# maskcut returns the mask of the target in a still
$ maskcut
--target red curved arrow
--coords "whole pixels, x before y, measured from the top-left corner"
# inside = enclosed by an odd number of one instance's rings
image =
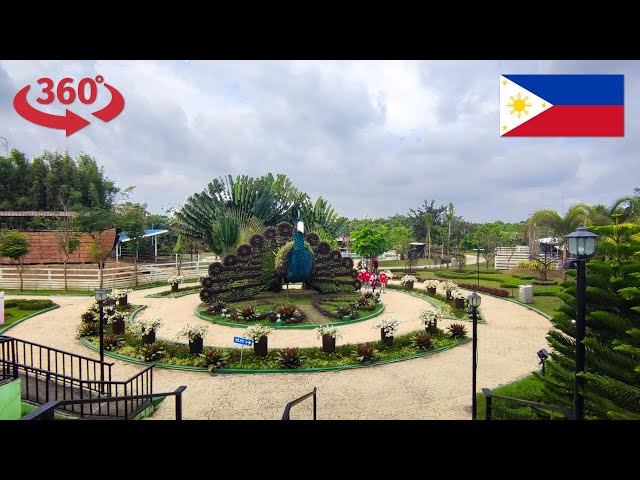
[[[17,113],[27,120],[35,124],[46,127],[58,129],[65,129],[67,137],[91,123],[67,109],[65,116],[54,115],[39,111],[31,106],[27,100],[27,94],[31,86],[26,86],[15,95],[13,103],[15,109]]]
[[[102,109],[98,111],[91,113],[95,116],[105,122],[108,122],[113,119],[121,113],[124,107],[124,99],[120,92],[116,89],[108,84],[105,83],[104,86],[111,92],[112,98],[109,104]]]

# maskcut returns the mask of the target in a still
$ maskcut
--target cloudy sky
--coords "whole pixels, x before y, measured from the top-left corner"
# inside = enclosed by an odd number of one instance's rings
[[[132,200],[147,203],[151,212],[160,213],[168,206],[182,204],[189,195],[202,190],[211,179],[225,175],[283,173],[314,199],[321,195],[346,217],[382,217],[405,212],[433,198],[437,204],[455,203],[456,213],[472,221],[521,221],[538,208],[566,209],[574,201],[606,204],[640,186],[639,125],[640,61],[131,61],[0,61],[0,134],[10,146],[33,156],[46,149],[91,154],[119,186],[136,185]],[[507,138],[499,136],[499,75],[541,73],[612,73],[625,75],[625,138]],[[79,79],[100,75],[125,98],[124,112],[107,124],[90,115],[111,100],[104,86],[99,86],[97,100],[90,106],[76,101],[67,107],[93,123],[66,138],[64,131],[37,126],[20,117],[13,108],[13,98],[25,85],[31,85],[28,102],[47,113],[64,114],[65,106],[56,101],[45,108],[34,101],[41,95],[37,80],[42,77]]]

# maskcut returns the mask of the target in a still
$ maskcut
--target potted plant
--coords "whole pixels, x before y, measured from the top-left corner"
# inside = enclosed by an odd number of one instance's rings
[[[450,301],[452,297],[451,296],[451,292],[458,289],[458,285],[451,281],[444,281],[442,287],[445,289],[447,302],[448,301]]]
[[[107,323],[111,325],[112,333],[114,335],[121,335],[125,333],[125,320],[124,315],[120,312],[115,312],[114,314],[108,317]]]
[[[464,309],[465,305],[466,295],[462,290],[456,289],[451,292],[451,296],[454,302],[454,307],[457,309]]]
[[[268,346],[267,344],[268,340],[268,336],[272,330],[270,327],[257,324],[255,324],[248,327],[245,331],[245,335],[253,340],[254,353],[258,356],[266,356],[268,351]]]
[[[414,284],[417,280],[416,276],[410,275],[405,275],[400,280],[402,285],[407,289],[413,289]]]
[[[168,278],[167,281],[171,286],[171,291],[173,292],[177,292],[178,290],[179,284],[183,282],[185,278],[184,276],[180,275],[173,275]]]
[[[144,344],[153,344],[156,340],[156,333],[159,328],[164,324],[161,318],[156,316],[151,317],[145,318],[134,322],[131,328],[132,332],[141,335]]]
[[[130,293],[134,290],[130,289],[119,289],[113,288],[109,296],[116,301],[120,306],[124,306],[128,305],[128,293]]]
[[[374,328],[379,328],[381,332],[381,339],[384,344],[388,346],[392,346],[394,336],[398,331],[400,321],[392,317],[390,318],[384,319],[374,325]]]
[[[318,339],[322,338],[323,346],[323,352],[328,353],[335,353],[336,339],[342,336],[341,332],[339,332],[338,327],[327,324],[318,326],[315,330]]]
[[[197,325],[187,324],[179,331],[178,336],[187,338],[189,343],[189,347],[190,353],[196,355],[201,353],[203,349],[203,338],[207,331],[208,327],[204,325]]]
[[[421,310],[419,317],[423,323],[425,327],[426,332],[433,336],[437,334],[437,326],[438,320],[442,319],[442,315],[440,311],[428,310]]]
[[[428,294],[434,296],[436,295],[438,285],[441,283],[437,280],[430,279],[425,281],[425,286]]]

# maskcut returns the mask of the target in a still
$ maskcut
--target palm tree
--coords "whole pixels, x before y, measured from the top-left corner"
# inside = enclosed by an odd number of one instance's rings
[[[531,215],[527,222],[529,228],[548,227],[559,240],[559,245],[564,246],[565,236],[578,228],[579,224],[590,225],[590,219],[591,207],[584,203],[576,203],[569,208],[564,217],[556,211],[552,209],[542,209],[535,212]],[[562,249],[562,260],[563,266],[566,259],[566,249]]]
[[[609,215],[620,214],[618,220],[622,223],[631,222],[640,220],[640,188],[634,188],[634,195],[624,196],[615,200],[609,210]]]

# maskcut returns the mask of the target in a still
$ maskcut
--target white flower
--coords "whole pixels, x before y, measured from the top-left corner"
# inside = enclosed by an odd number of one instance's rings
[[[187,324],[179,331],[178,336],[188,338],[189,341],[193,341],[198,338],[202,338],[208,330],[208,327],[204,325],[195,325]]]
[[[373,325],[373,328],[380,329],[384,330],[386,336],[394,336],[398,331],[400,321],[395,318],[391,317],[391,318],[381,320],[381,321]]]
[[[440,284],[441,282],[437,280],[431,279],[424,281],[425,285],[425,288],[437,288]]]
[[[442,314],[440,311],[426,310],[427,309],[420,311],[419,317],[423,322],[425,326],[429,325],[430,323],[434,321],[436,322],[442,319]]]
[[[175,275],[168,277],[167,282],[169,284],[178,284],[184,282],[185,278],[183,275]]]
[[[271,327],[266,326],[258,324],[254,324],[246,328],[245,332],[247,337],[248,337],[255,341],[259,340],[263,336],[268,336],[272,329]]]
[[[135,333],[143,335],[148,334],[152,332],[156,332],[163,324],[163,320],[159,317],[155,316],[150,317],[135,321],[132,325],[131,330]]]
[[[457,284],[449,280],[447,281],[442,282],[442,287],[443,289],[451,291],[456,290],[459,288]]]
[[[451,297],[455,299],[466,299],[467,296],[468,295],[461,290],[457,289],[455,290],[453,290],[451,294]]]
[[[401,284],[404,285],[407,283],[412,282],[417,282],[417,278],[415,276],[411,275],[406,275],[401,278]]]
[[[133,291],[132,289],[120,289],[114,288],[112,290],[108,296],[113,299],[118,299],[123,298]]]
[[[323,335],[328,335],[334,338],[338,338],[342,337],[342,333],[337,329],[339,327],[328,324],[323,324],[325,325],[320,325],[315,329],[317,338],[320,339]]]

